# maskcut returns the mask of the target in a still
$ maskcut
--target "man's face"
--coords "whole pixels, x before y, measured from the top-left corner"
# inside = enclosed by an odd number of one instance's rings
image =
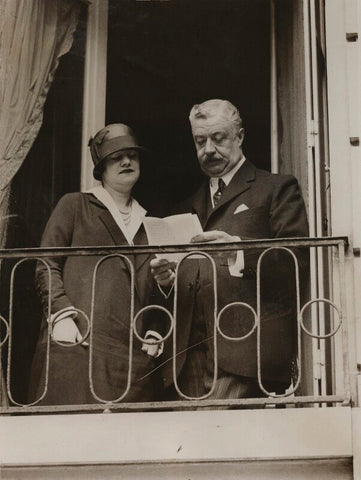
[[[192,120],[192,132],[198,158],[201,168],[206,175],[212,177],[221,177],[231,170],[240,161],[243,156],[241,147],[243,141],[244,133],[244,129],[237,130],[234,124],[230,120],[220,113],[216,113],[206,119],[196,118]]]

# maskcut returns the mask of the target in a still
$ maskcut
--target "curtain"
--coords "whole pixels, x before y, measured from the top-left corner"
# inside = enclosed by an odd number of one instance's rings
[[[2,75],[0,129],[0,192],[4,191],[21,165],[32,144],[36,137],[41,125],[43,106],[61,56],[70,50],[79,12],[79,1],[73,0],[5,0],[1,53],[3,69]]]
[[[0,248],[4,248],[9,215],[9,195],[11,181],[27,155],[41,127],[43,116],[43,107],[61,56],[70,50],[80,10],[80,0],[0,0]]]

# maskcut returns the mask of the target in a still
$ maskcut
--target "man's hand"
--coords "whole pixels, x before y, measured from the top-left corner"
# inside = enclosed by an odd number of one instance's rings
[[[165,259],[158,259],[156,258],[151,260],[150,264],[151,268],[151,272],[153,276],[159,285],[168,287],[172,285],[174,281],[175,276],[174,269],[177,263],[171,262]]]
[[[59,321],[55,320],[52,329],[52,337],[55,341],[60,342],[75,343],[81,341],[83,337],[80,332],[72,317],[71,316],[60,319]],[[85,341],[82,345],[87,346],[89,344]]]
[[[221,231],[207,231],[209,232],[204,232],[195,236],[191,239],[191,243],[195,243],[210,242],[214,243],[231,242],[238,241],[241,239],[237,236],[232,236],[225,232]]]
[[[240,241],[240,237],[236,236],[232,236],[225,232],[221,231],[209,231],[197,235],[191,239],[191,243],[203,243],[201,242],[218,243],[229,242]],[[226,255],[230,266],[235,264],[237,255],[237,251],[231,251],[227,252],[213,252],[212,254],[215,256],[222,256]]]

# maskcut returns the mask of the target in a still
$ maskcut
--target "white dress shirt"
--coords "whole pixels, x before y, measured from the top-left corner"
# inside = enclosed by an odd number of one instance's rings
[[[214,206],[214,201],[213,197],[216,192],[218,189],[218,181],[221,177],[227,187],[228,186],[234,176],[244,163],[246,159],[244,155],[239,162],[233,168],[233,169],[226,173],[224,176],[220,177],[211,177],[209,182],[210,188],[210,193],[212,205],[213,208]]]

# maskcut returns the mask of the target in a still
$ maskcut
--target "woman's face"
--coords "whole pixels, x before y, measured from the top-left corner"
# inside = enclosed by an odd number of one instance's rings
[[[102,182],[104,187],[109,187],[122,193],[126,193],[130,192],[132,188],[139,178],[140,172],[139,152],[135,149],[128,148],[114,153],[108,156],[105,160],[104,171],[102,177]]]

